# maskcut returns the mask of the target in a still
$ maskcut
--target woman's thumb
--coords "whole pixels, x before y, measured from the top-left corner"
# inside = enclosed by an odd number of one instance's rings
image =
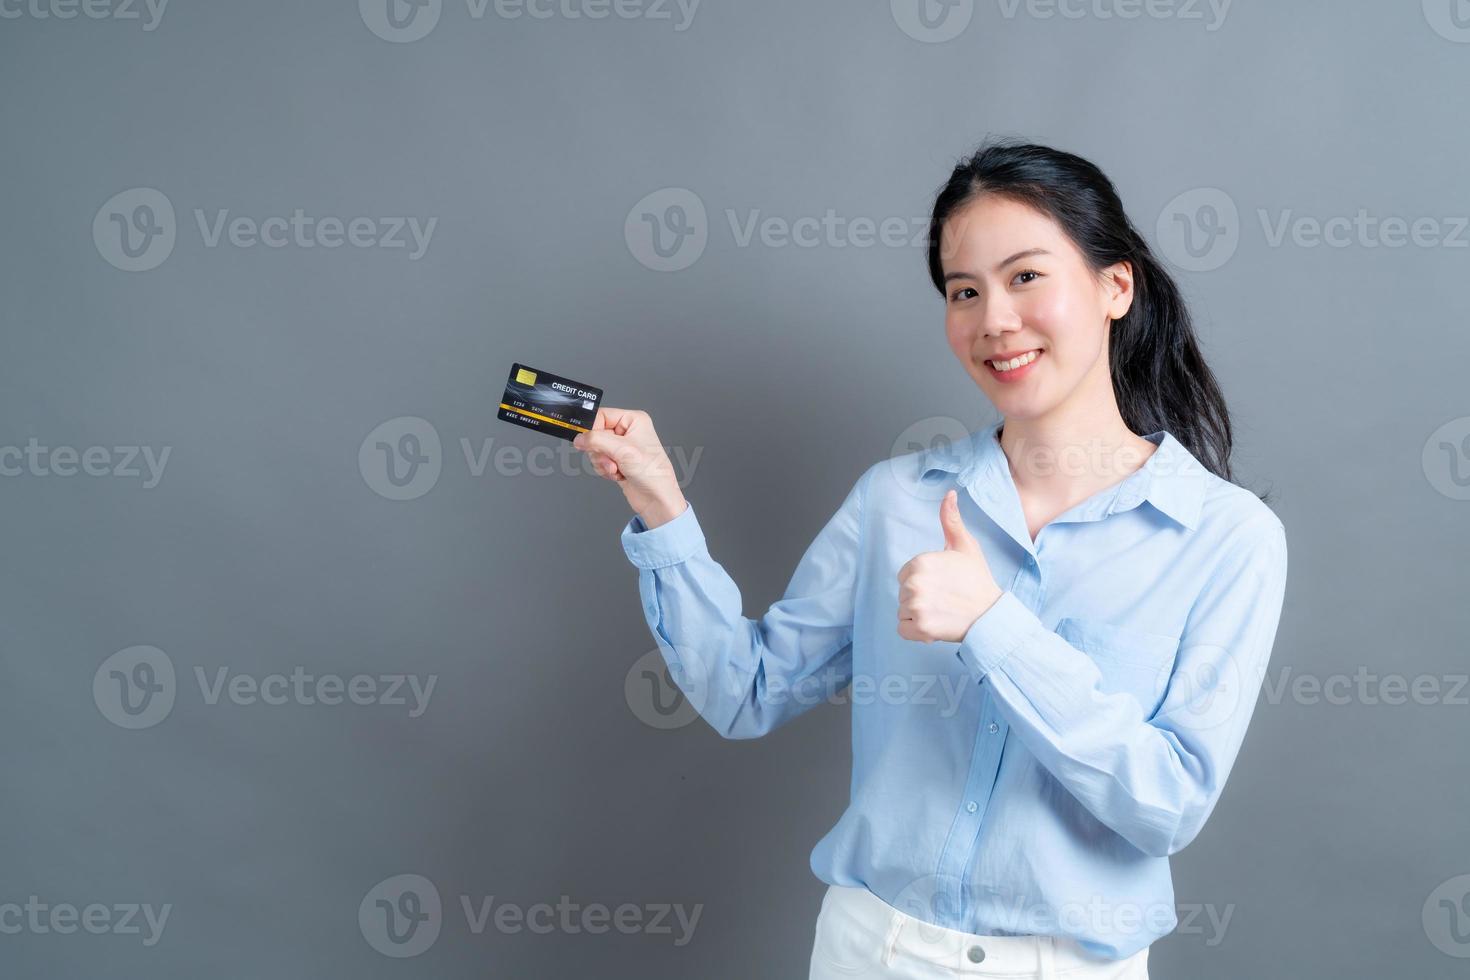
[[[616,443],[618,437],[604,430],[588,430],[579,433],[572,441],[575,448],[590,451],[597,451],[609,454]]]
[[[951,489],[941,503],[940,516],[945,538],[945,550],[975,553],[980,550],[978,544],[965,526],[959,511],[957,492]]]

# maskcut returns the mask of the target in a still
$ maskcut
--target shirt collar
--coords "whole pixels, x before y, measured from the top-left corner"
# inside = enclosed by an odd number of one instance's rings
[[[1159,446],[1140,469],[1129,475],[1111,496],[1104,491],[1092,505],[1098,518],[1133,508],[1145,500],[1167,516],[1191,530],[1198,525],[1206,487],[1207,469],[1169,431],[1160,429],[1144,437]],[[933,446],[921,454],[920,478],[935,470],[956,473],[959,485],[970,487],[982,482],[1000,480],[1007,484],[1012,483],[1008,461],[996,435],[1004,420],[998,420],[970,434],[967,439]]]

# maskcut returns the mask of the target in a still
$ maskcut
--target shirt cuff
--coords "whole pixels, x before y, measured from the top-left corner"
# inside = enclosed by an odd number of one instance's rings
[[[957,658],[972,670],[977,682],[983,680],[987,674],[1000,667],[1018,650],[1040,632],[1047,632],[1038,617],[1010,592],[1006,590],[970,627],[956,651]]]
[[[621,543],[629,560],[639,568],[652,569],[680,563],[698,553],[705,546],[705,539],[691,504],[686,500],[686,507],[680,515],[652,529],[647,528],[640,516],[635,515],[621,531]]]

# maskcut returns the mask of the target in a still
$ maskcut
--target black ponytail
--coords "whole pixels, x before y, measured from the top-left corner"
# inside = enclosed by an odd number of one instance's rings
[[[1232,483],[1230,460],[1233,436],[1229,413],[1217,382],[1199,350],[1189,311],[1175,282],[1128,219],[1112,183],[1094,164],[1073,154],[1040,145],[1008,140],[989,141],[957,166],[936,198],[930,226],[928,261],[931,278],[942,296],[945,291],[941,261],[941,232],[948,217],[982,194],[994,194],[1023,203],[1052,218],[1072,240],[1095,273],[1120,261],[1131,264],[1135,294],[1128,313],[1112,323],[1109,350],[1112,383],[1123,420],[1139,436],[1166,429],[1210,471]]]

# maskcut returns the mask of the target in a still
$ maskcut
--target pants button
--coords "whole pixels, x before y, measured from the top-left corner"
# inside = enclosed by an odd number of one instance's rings
[[[973,963],[981,963],[985,958],[985,952],[982,947],[973,944],[967,951],[967,958]]]

